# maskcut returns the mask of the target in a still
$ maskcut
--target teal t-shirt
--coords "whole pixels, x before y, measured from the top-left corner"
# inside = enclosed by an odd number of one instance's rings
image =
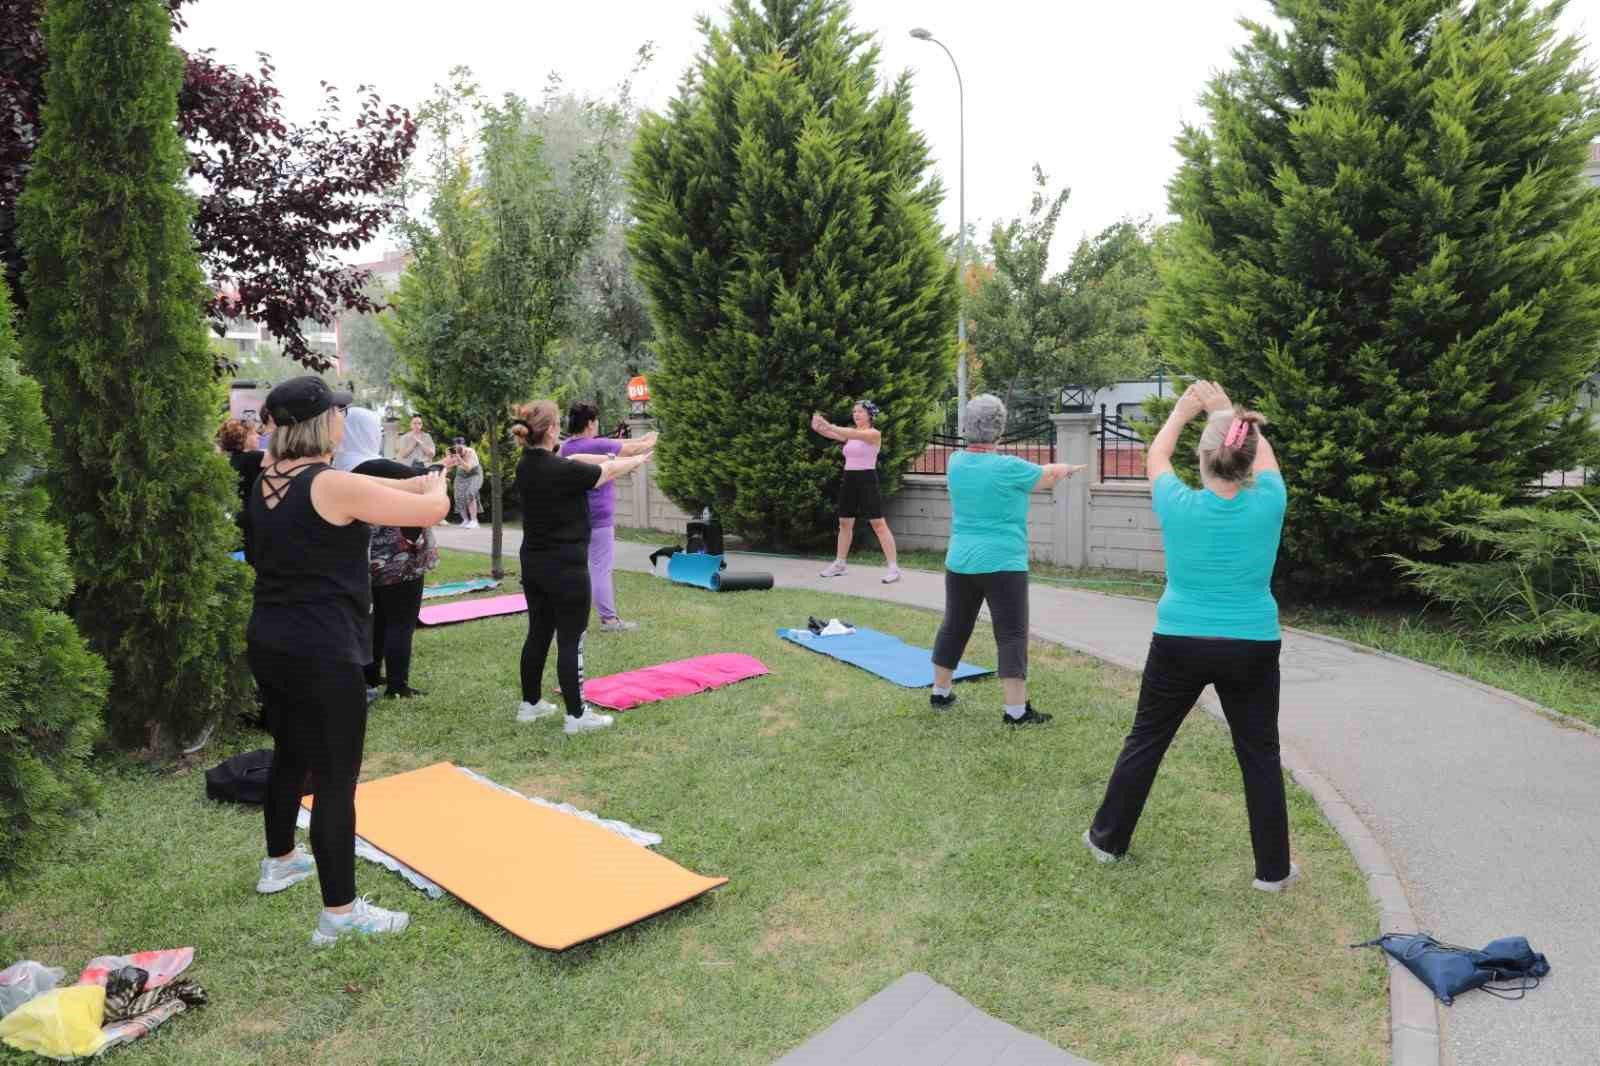
[[[1277,605],[1270,588],[1287,500],[1285,484],[1279,472],[1265,471],[1232,499],[1224,499],[1207,490],[1189,488],[1170,472],[1162,474],[1153,485],[1153,507],[1162,529],[1168,583],[1158,605],[1155,632],[1163,635],[1273,641],[1281,639]]]
[[[971,574],[1029,570],[1027,521],[1031,493],[1042,472],[1042,467],[1016,456],[985,452],[960,451],[951,456],[946,472],[952,511],[951,531],[945,566],[954,573]]]

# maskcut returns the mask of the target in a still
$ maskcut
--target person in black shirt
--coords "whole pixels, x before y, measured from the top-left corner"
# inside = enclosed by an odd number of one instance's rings
[[[350,394],[335,392],[319,378],[307,375],[274,387],[266,402],[275,424],[268,461],[252,489],[248,505],[255,543],[254,604],[246,635],[248,660],[265,705],[274,740],[273,762],[264,805],[267,851],[256,887],[259,893],[278,892],[317,873],[324,907],[312,936],[313,945],[328,944],[345,935],[400,932],[409,918],[356,897],[354,873],[355,791],[363,751],[367,705],[362,669],[370,654],[369,525],[429,526],[448,509],[444,479],[436,474],[405,481],[384,481],[333,469],[329,459],[341,441]],[[315,797],[310,834],[315,861],[293,845],[296,819],[307,777]]]
[[[556,454],[559,432],[559,410],[552,401],[537,401],[518,409],[511,430],[525,449],[516,471],[516,487],[523,511],[523,537],[520,556],[522,579],[529,610],[529,631],[521,657],[522,700],[517,719],[529,723],[558,710],[540,697],[542,678],[552,638],[557,642],[557,673],[566,708],[564,729],[568,736],[611,726],[613,717],[594,713],[582,700],[582,645],[591,607],[587,552],[591,534],[586,493],[639,467],[651,457],[648,451],[626,459],[587,454],[569,459]]]
[[[248,520],[248,503],[250,492],[262,467],[263,454],[260,450],[257,435],[249,424],[241,420],[229,419],[222,424],[217,435],[218,446],[227,457],[238,479],[239,509],[235,516],[236,524],[240,527],[246,561],[251,559],[252,536]]]

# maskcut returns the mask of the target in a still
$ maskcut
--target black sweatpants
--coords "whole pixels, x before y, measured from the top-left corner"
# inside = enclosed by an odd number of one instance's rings
[[[1155,634],[1145,664],[1135,720],[1116,763],[1091,831],[1091,839],[1098,848],[1117,856],[1126,852],[1162,759],[1181,724],[1207,684],[1213,685],[1222,705],[1242,773],[1257,879],[1276,882],[1288,876],[1291,860],[1278,728],[1281,642],[1179,637]]]
[[[579,717],[583,714],[583,640],[591,609],[591,590],[586,545],[573,549],[525,554],[521,558],[523,586],[528,605],[529,631],[521,656],[522,699],[530,704],[540,701],[542,679],[552,638],[557,642],[557,673],[568,716]]]
[[[413,580],[391,585],[373,585],[372,590],[372,661],[365,667],[366,684],[377,685],[379,676],[386,677],[387,691],[391,693],[403,691],[409,687],[409,672],[414,634],[421,609],[424,579],[420,576]]]
[[[1028,575],[1026,571],[1004,571],[976,574],[955,573],[947,570],[945,574],[946,607],[932,653],[934,666],[955,670],[969,641],[981,607],[988,602],[998,651],[998,677],[1023,679],[1027,676],[1029,605]]]
[[[248,646],[248,660],[265,703],[268,726],[274,738],[274,754],[264,807],[267,854],[279,857],[293,850],[296,819],[308,773],[315,800],[311,820],[310,837],[325,907],[339,907],[354,901],[355,791],[363,755],[367,710],[362,666],[267,649],[253,643]]]

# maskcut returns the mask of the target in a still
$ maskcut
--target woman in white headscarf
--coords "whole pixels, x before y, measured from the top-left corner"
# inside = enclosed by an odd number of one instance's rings
[[[387,698],[411,698],[424,694],[408,684],[412,643],[421,607],[425,575],[438,564],[438,553],[431,527],[373,526],[369,556],[373,603],[371,658],[365,668],[369,699],[378,698],[380,687]],[[381,457],[382,422],[372,410],[352,407],[346,413],[344,438],[332,461],[335,468],[378,478],[405,479],[420,476],[407,465]]]

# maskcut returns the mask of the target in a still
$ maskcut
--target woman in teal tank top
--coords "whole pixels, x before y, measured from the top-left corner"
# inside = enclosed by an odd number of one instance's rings
[[[1222,703],[1243,775],[1255,863],[1255,889],[1279,892],[1300,875],[1291,861],[1278,732],[1281,646],[1277,606],[1269,589],[1286,505],[1286,489],[1260,415],[1235,411],[1221,387],[1203,380],[1190,386],[1147,451],[1153,507],[1162,527],[1168,579],[1145,667],[1134,723],[1115,765],[1103,801],[1083,840],[1095,858],[1107,863],[1125,855],[1162,759],[1182,722],[1209,683]],[[1197,451],[1203,488],[1185,486],[1172,470],[1171,456],[1184,427],[1203,412],[1209,417]]]

